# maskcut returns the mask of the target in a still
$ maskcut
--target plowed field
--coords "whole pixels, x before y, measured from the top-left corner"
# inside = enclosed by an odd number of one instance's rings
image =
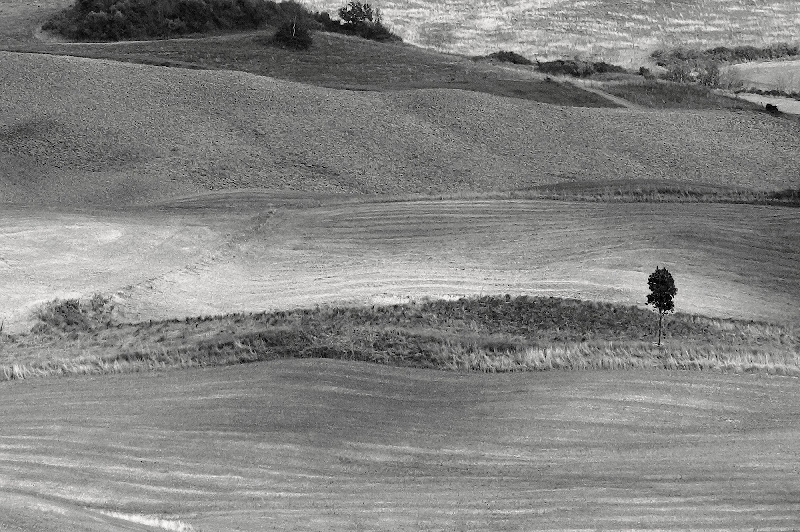
[[[667,265],[678,283],[677,310],[723,317],[785,321],[798,320],[797,300],[800,296],[799,244],[800,214],[796,209],[739,205],[679,204],[611,204],[505,200],[362,203],[298,208],[277,206],[278,197],[244,193],[183,201],[156,210],[152,208],[94,215],[4,210],[0,222],[0,306],[8,323],[22,327],[34,304],[58,297],[90,296],[95,292],[114,294],[117,306],[131,320],[308,306],[334,302],[370,303],[403,301],[423,297],[452,297],[476,294],[547,294],[643,305],[647,289],[646,277],[658,265]]]
[[[532,373],[516,375],[468,375],[319,360],[282,362],[154,374],[0,383],[4,417],[0,429],[0,529],[30,532],[73,530],[206,530],[339,530],[748,529],[792,530],[800,526],[800,399],[796,379],[661,371]]]

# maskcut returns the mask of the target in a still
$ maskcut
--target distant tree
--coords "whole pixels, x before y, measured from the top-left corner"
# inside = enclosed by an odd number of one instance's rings
[[[662,323],[664,314],[674,310],[674,304],[673,299],[677,292],[673,277],[666,268],[660,268],[657,266],[656,270],[648,277],[648,284],[650,292],[647,297],[647,305],[653,305],[659,313],[658,344],[660,346],[662,331]]]
[[[362,3],[358,1],[351,1],[346,6],[339,9],[339,15],[344,24],[355,27],[362,26],[368,23],[376,22],[378,21],[373,20],[375,13],[371,5],[367,3]]]
[[[374,9],[370,4],[357,1],[350,1],[346,6],[339,9],[338,13],[341,20],[340,31],[367,39],[378,41],[401,41],[400,37],[391,32],[383,23],[382,17],[379,9]]]

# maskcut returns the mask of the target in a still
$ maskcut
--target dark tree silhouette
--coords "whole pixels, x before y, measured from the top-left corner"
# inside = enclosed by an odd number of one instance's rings
[[[658,346],[660,346],[662,333],[662,323],[664,314],[674,310],[674,305],[673,298],[677,292],[673,277],[666,268],[660,268],[657,266],[656,270],[648,277],[648,285],[651,292],[647,297],[647,305],[653,305],[659,313],[658,342]]]
[[[350,1],[347,6],[340,8],[339,15],[342,21],[347,25],[355,27],[374,22],[375,13],[371,5],[367,3],[362,3],[358,1]]]

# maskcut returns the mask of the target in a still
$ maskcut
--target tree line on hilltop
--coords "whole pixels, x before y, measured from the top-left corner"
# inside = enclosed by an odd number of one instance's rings
[[[328,12],[313,12],[296,1],[250,0],[76,0],[74,5],[54,15],[43,25],[43,29],[54,32],[75,41],[113,41],[175,37],[184,35],[231,30],[250,30],[271,26],[291,34],[285,43],[302,49],[293,40],[314,30],[349,34],[380,41],[401,40],[384,25],[379,10],[355,0],[339,10],[340,19],[332,18]]]

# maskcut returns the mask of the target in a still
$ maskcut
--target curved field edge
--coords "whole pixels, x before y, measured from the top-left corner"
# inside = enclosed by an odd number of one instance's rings
[[[40,323],[27,335],[7,336],[0,352],[0,381],[57,375],[102,374],[173,368],[218,366],[288,358],[328,358],[409,367],[490,372],[596,369],[626,369],[647,368],[752,372],[800,376],[800,338],[792,326],[718,319],[679,313],[666,319],[663,346],[652,343],[656,320],[652,312],[636,307],[560,298],[493,296],[452,300],[429,300],[401,305],[341,307],[319,307],[287,311],[190,318],[127,324],[115,323],[109,301],[99,296],[87,301],[70,300],[53,302],[39,314]]]
[[[9,332],[30,330],[33,309],[56,298],[88,297],[97,292],[113,296],[119,314],[125,322],[313,307],[317,304],[387,304],[428,297],[449,298],[483,294],[548,295],[631,305],[644,303],[647,274],[658,265],[668,265],[680,288],[676,303],[680,311],[709,316],[797,324],[800,274],[796,267],[800,218],[796,209],[734,205],[661,204],[518,201],[428,201],[397,203],[342,204],[323,207],[291,208],[293,197],[253,196],[244,193],[191,200],[165,206],[165,211],[148,209],[110,214],[69,214],[23,209],[3,212],[0,234],[5,245],[0,281],[0,316]],[[302,195],[301,207],[311,200]]]

